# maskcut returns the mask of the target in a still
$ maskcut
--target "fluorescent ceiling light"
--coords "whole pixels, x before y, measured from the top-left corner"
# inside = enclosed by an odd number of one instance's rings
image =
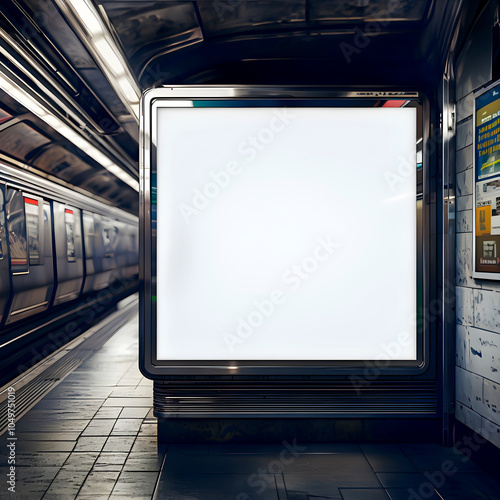
[[[129,80],[125,75],[118,78],[117,82],[123,92],[124,95],[128,98],[130,102],[134,102],[136,95],[135,91],[130,82]]]
[[[115,76],[125,75],[125,72],[122,61],[119,58],[107,40],[102,36],[101,37],[94,39],[93,42],[96,48],[102,56],[104,61],[107,66]],[[120,77],[127,79],[126,75]]]
[[[101,24],[99,19],[96,15],[95,10],[90,7],[85,0],[71,0],[71,3],[76,12],[78,13],[81,20],[89,31],[90,32],[98,32],[101,28]]]
[[[89,0],[57,0],[58,4],[63,7],[63,11],[70,14],[71,21],[80,25],[84,33],[82,38],[115,91],[130,112],[138,119],[139,115],[138,105],[140,98],[140,91],[124,57],[119,47],[117,46],[95,7]]]
[[[103,153],[62,121],[42,107],[31,95],[20,88],[0,72],[0,87],[8,94],[63,136],[113,174],[131,187],[136,191],[139,191],[139,182],[113,162]]]

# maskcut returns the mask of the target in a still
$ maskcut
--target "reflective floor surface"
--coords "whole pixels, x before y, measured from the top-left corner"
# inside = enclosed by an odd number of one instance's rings
[[[16,423],[15,476],[15,493],[8,491],[7,434],[1,437],[0,461],[2,478],[0,498],[39,500],[103,499],[234,500],[313,500],[341,499],[346,500],[418,500],[422,499],[451,500],[500,500],[500,485],[457,450],[433,444],[311,444],[289,440],[276,445],[240,444],[174,445],[157,448],[156,423],[152,410],[152,382],[145,379],[137,369],[137,317],[115,333],[102,349],[69,375]]]

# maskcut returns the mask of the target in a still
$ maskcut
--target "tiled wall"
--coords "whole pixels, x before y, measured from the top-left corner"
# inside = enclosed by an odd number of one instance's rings
[[[456,337],[456,418],[500,448],[500,282],[472,279],[472,222],[473,212],[472,195],[474,186],[472,164],[472,118],[474,99],[472,91],[457,103],[456,164],[456,311],[457,318]]]

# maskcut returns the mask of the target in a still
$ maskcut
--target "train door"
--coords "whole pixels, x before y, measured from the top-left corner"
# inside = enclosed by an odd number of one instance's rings
[[[57,276],[57,286],[54,301],[55,305],[75,299],[79,296],[83,281],[83,265],[82,234],[80,220],[80,210],[76,208],[67,206],[61,203],[53,202],[54,220],[54,230],[56,254]]]
[[[106,217],[103,217],[102,236],[104,251],[104,263],[105,269],[109,269],[111,272],[109,277],[108,286],[116,280],[119,275],[117,259],[120,254],[119,246],[121,238],[121,232],[116,221]]]
[[[96,232],[94,219],[94,215],[91,213],[86,211],[82,211],[82,219],[84,239],[85,261],[86,264],[85,269],[85,279],[83,289],[83,293],[87,293],[94,290],[94,284],[96,277],[95,275],[96,271],[96,267],[94,263],[94,252]]]
[[[10,256],[10,265],[12,277],[12,299],[7,316],[6,325],[46,310],[50,304],[54,283],[50,215],[50,205],[39,196],[32,195],[16,189],[6,188],[5,205],[7,228]]]
[[[95,227],[96,231],[94,260],[96,272],[96,276],[94,284],[94,290],[98,290],[103,289],[109,286],[113,279],[113,273],[116,267],[115,260],[115,248],[118,236],[118,229],[113,225],[113,221],[103,216],[95,215]]]
[[[10,279],[9,272],[8,253],[6,233],[6,222],[4,202],[4,191],[0,187],[0,323],[2,322],[6,305],[10,295]]]
[[[127,242],[126,249],[126,267],[124,271],[124,278],[131,278],[138,274],[138,257],[137,234],[137,228],[131,225],[124,224],[124,228],[126,233],[126,238]]]
[[[116,220],[112,222],[114,230],[116,233],[114,248],[114,256],[116,268],[114,278],[116,279],[125,278],[127,274],[127,255],[129,244],[129,238],[127,229],[125,223]]]

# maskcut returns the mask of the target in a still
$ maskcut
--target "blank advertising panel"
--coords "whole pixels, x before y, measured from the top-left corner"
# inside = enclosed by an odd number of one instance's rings
[[[354,361],[384,359],[411,361],[417,360],[416,287],[417,238],[416,187],[416,108],[285,106],[187,101],[157,106],[153,124],[153,142],[156,148],[156,360],[165,361],[267,360],[272,361]]]

